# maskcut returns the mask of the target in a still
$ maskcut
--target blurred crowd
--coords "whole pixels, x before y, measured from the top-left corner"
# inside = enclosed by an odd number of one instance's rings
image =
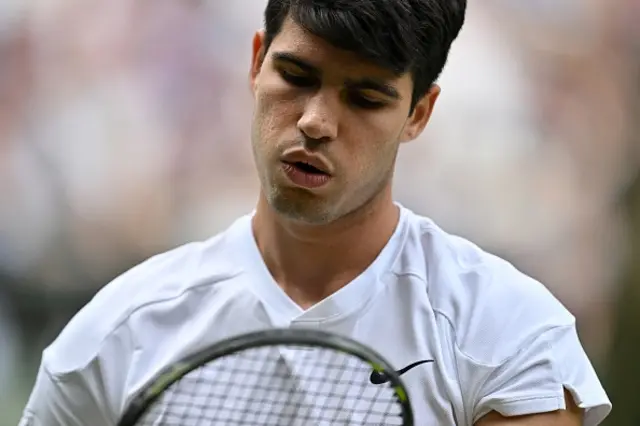
[[[0,426],[15,425],[30,389],[41,351],[75,312],[102,286],[127,268],[153,254],[195,239],[203,239],[225,228],[237,216],[253,209],[258,188],[249,143],[252,103],[248,83],[251,37],[260,24],[266,0],[212,1],[180,0],[1,0],[0,5],[0,385]],[[431,123],[420,140],[402,147],[396,177],[396,200],[432,218],[449,231],[460,234],[512,262],[547,285],[578,318],[582,341],[603,375],[612,359],[612,339],[622,275],[637,256],[630,232],[634,220],[625,209],[625,194],[638,178],[640,150],[640,2],[636,0],[471,0],[467,21],[439,83],[443,90]]]

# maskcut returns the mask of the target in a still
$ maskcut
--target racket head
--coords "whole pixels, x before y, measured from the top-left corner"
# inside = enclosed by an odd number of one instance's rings
[[[392,391],[399,409],[402,426],[413,426],[414,422],[412,409],[407,390],[400,377],[387,360],[374,350],[350,338],[321,330],[309,329],[288,329],[277,328],[252,332],[225,339],[184,358],[165,368],[143,387],[131,401],[117,426],[139,426],[138,422],[160,397],[173,385],[195,370],[217,360],[250,350],[271,347],[291,347],[329,350],[358,359],[368,366],[372,372],[384,375],[386,380],[384,385]]]

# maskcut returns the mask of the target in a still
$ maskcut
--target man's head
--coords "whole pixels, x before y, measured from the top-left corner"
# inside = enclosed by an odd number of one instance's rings
[[[311,224],[329,223],[356,210],[389,192],[399,143],[417,138],[426,125],[440,90],[434,83],[444,66],[451,44],[458,34],[464,20],[466,0],[269,0],[265,13],[265,29],[254,37],[251,82],[256,104],[254,113],[252,145],[264,196],[274,209],[288,218]],[[327,172],[324,176],[310,176],[294,164],[300,160],[312,163]]]

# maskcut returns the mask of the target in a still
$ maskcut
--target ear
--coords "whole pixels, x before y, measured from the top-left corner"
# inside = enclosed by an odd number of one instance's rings
[[[260,72],[262,65],[264,61],[265,53],[265,47],[264,42],[265,38],[265,34],[264,30],[259,30],[261,31],[256,32],[253,38],[252,45],[252,56],[250,73],[249,77],[250,86],[252,93],[255,92],[255,87],[257,78]]]
[[[412,113],[405,124],[402,135],[400,139],[401,142],[407,142],[416,139],[422,132],[426,126],[430,118],[436,102],[441,91],[440,87],[436,84],[433,84],[429,90],[417,103]]]

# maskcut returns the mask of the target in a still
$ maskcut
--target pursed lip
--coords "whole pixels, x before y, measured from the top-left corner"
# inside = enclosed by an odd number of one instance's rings
[[[281,161],[288,164],[305,163],[330,176],[333,175],[333,170],[329,163],[324,158],[319,155],[311,153],[303,149],[296,149],[288,151],[281,157]]]

